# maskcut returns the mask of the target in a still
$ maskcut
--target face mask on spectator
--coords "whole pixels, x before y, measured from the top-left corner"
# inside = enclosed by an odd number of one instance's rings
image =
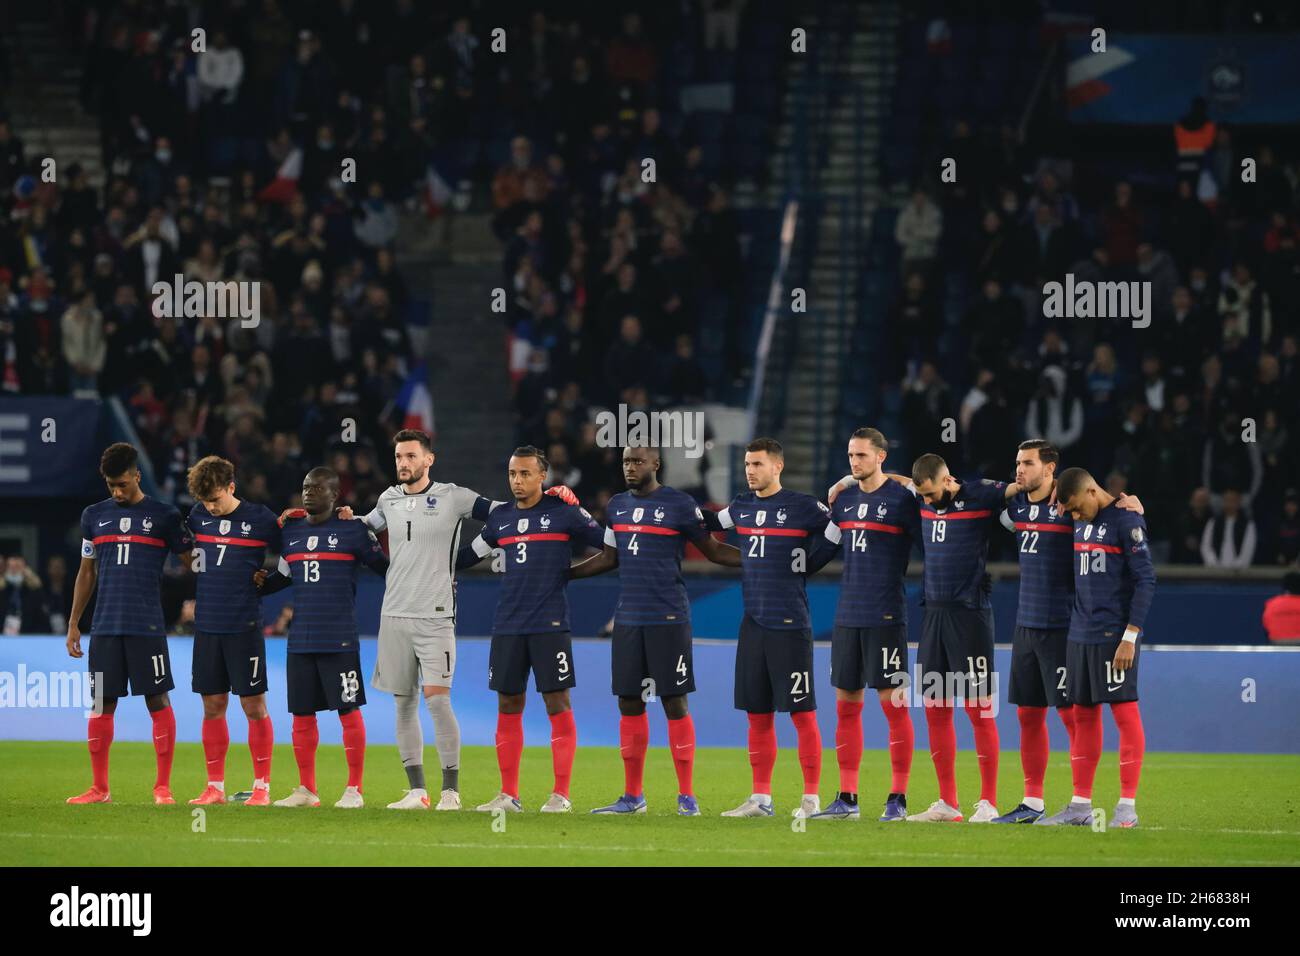
[[[160,149],[155,152],[155,157],[158,162],[164,164],[169,163],[172,156],[170,150]]]
[[[23,581],[23,576],[22,572],[5,572],[5,579],[8,584],[15,585],[20,585]]]

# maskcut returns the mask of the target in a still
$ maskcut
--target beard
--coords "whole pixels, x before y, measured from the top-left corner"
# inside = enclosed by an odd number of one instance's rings
[[[398,476],[400,481],[405,484],[410,484],[419,482],[423,480],[425,476],[425,470],[422,468],[411,470],[409,477],[402,479],[400,469]]]
[[[951,506],[954,496],[953,491],[945,490],[942,497],[935,505],[936,510],[945,510]]]

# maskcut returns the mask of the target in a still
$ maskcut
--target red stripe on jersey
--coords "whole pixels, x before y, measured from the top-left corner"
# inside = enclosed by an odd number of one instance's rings
[[[530,534],[518,535],[500,538],[498,540],[498,544],[502,546],[519,542],[544,541],[566,541],[570,540],[570,535],[566,533],[536,533]]]
[[[327,552],[300,552],[300,553],[283,554],[284,559],[289,562],[305,560],[331,560],[350,561],[355,560],[355,556],[349,553]]]
[[[837,524],[841,529],[862,530],[873,530],[893,534],[903,534],[903,528],[899,526],[894,526],[877,522],[865,521],[844,521]]]
[[[677,529],[652,526],[629,524],[615,524],[610,527],[616,532],[644,533],[648,534],[669,535],[676,535],[680,533]]]
[[[1109,553],[1122,553],[1122,548],[1118,546],[1101,544],[1090,542],[1074,542],[1074,551],[1101,551]]]
[[[1046,524],[1023,522],[1015,522],[1015,530],[1021,530],[1040,531],[1068,533],[1073,533],[1073,528],[1072,524],[1067,525],[1063,524]]]
[[[753,528],[737,526],[735,530],[742,535],[775,536],[796,536],[801,537],[806,536],[808,532],[802,529],[788,528]]]
[[[154,537],[129,534],[111,534],[94,537],[92,544],[97,545],[104,543],[135,543],[166,548],[166,542],[162,539]]]
[[[939,515],[936,511],[922,509],[920,513],[923,518],[927,518],[933,520],[943,520],[972,519],[987,518],[991,516],[991,510],[955,511],[947,514]]]
[[[194,539],[199,542],[229,545],[239,545],[255,547],[267,547],[267,542],[263,540],[247,538],[224,537],[204,534],[197,534]]]

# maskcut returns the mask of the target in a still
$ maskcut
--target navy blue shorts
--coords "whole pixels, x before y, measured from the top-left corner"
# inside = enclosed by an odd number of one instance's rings
[[[690,693],[695,690],[692,656],[692,636],[690,623],[650,625],[621,625],[616,623],[613,628],[611,648],[612,692],[619,697],[644,697],[647,689],[652,696],[669,697]]]
[[[240,633],[196,632],[193,645],[192,672],[192,691],[202,695],[216,695],[232,692],[241,697],[263,694],[267,688],[265,642],[263,630],[259,627]]]
[[[742,618],[736,655],[734,704],[736,709],[751,713],[792,712],[815,711],[816,703],[812,681],[813,653],[812,632],[807,629],[773,629],[762,626],[746,615]]]
[[[857,692],[869,687],[879,690],[887,690],[908,685],[908,663],[907,630],[905,623],[887,626],[862,628],[835,626],[832,633],[831,647],[832,651],[831,684],[838,689]]]
[[[990,677],[994,667],[994,624],[992,608],[974,609],[957,606],[925,605],[921,637],[918,647],[918,661],[922,694],[937,681],[942,681],[946,700],[953,695],[946,689],[959,688],[965,691],[965,695],[988,696],[996,689]]]
[[[366,702],[359,649],[355,649],[321,653],[287,653],[286,658],[288,710],[293,714],[305,714],[328,710],[354,709],[363,706]]]
[[[489,688],[503,694],[515,696],[526,692],[529,670],[533,672],[536,689],[540,693],[548,693],[576,687],[571,634],[566,631],[527,634],[494,634],[491,639],[489,658]]]
[[[1103,644],[1087,644],[1077,641],[1067,641],[1067,694],[1071,703],[1082,705],[1138,701],[1138,671],[1141,653],[1141,646],[1135,647],[1135,656],[1130,668],[1121,674],[1114,674],[1112,667],[1114,656],[1122,639],[1118,637]]]
[[[1031,707],[1068,707],[1070,703],[1067,693],[1067,629],[1042,629],[1017,626],[1014,631],[1008,697],[1010,704]]]
[[[91,675],[92,695],[112,699],[128,696],[128,683],[131,696],[156,696],[174,689],[166,635],[128,635],[104,634],[91,636],[88,654],[88,664]]]

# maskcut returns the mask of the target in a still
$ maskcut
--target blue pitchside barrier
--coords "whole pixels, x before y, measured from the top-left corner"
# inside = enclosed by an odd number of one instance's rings
[[[1142,651],[1140,696],[1149,751],[1300,753],[1300,647],[1189,647],[1152,644]],[[61,636],[0,637],[0,739],[77,741],[85,739],[85,661],[68,658]],[[690,700],[700,746],[742,747],[748,730],[745,716],[732,708],[735,642],[698,640],[694,651],[697,691]],[[584,638],[574,643],[576,686],[573,693],[580,745],[618,746],[618,710],[610,689],[610,642]],[[487,688],[488,640],[464,637],[459,641],[454,701],[465,744],[493,745],[496,722],[496,695]],[[170,638],[170,656],[178,687],[171,695],[181,741],[199,741],[202,716],[200,698],[189,690],[192,639]],[[269,703],[280,741],[288,741],[290,723],[285,706],[285,640],[268,639]],[[834,693],[829,683],[830,647],[821,641],[815,646],[815,687],[824,744],[835,739]],[[997,721],[1004,751],[1018,747],[1019,731],[1014,707],[1005,702],[1010,650],[1001,644],[994,657],[999,684]],[[369,742],[394,744],[394,709],[390,695],[368,689],[369,699],[365,711]],[[149,741],[153,727],[141,699],[122,701],[115,718],[115,739]],[[524,722],[527,744],[543,746],[549,742],[550,726],[539,698],[530,691]],[[886,744],[884,718],[870,702],[864,713],[866,747],[881,750]],[[650,707],[651,744],[667,746],[664,718],[657,703]],[[341,743],[339,723],[326,713],[319,724],[322,742]],[[928,749],[926,724],[917,699],[913,713],[917,750]],[[233,702],[228,716],[232,740],[245,741],[246,722]],[[788,718],[777,718],[780,747],[793,749],[796,739]],[[1052,747],[1059,751],[1068,747],[1064,729],[1054,716],[1049,718]],[[959,747],[974,747],[968,719],[960,713],[956,720]],[[368,686],[377,641],[363,638],[361,652]],[[1107,749],[1118,745],[1110,717],[1105,718]]]

